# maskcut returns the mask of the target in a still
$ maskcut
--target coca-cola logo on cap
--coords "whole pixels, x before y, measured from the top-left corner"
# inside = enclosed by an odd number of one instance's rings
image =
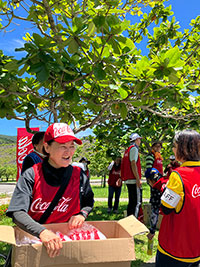
[[[55,123],[53,126],[53,132],[54,130],[53,134],[54,138],[55,138],[68,135],[74,136],[74,134],[70,127],[67,124],[63,123]]]

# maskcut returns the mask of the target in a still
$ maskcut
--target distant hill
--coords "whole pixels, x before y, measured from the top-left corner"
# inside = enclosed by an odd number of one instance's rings
[[[12,136],[4,135],[0,135],[0,144],[12,144],[16,143],[17,140],[17,136]]]

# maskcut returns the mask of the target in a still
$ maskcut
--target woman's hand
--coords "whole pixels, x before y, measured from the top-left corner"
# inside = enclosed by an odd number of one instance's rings
[[[136,184],[138,188],[141,188],[142,184],[140,178],[136,178]]]
[[[157,181],[151,180],[149,180],[149,184],[153,189],[153,187],[156,182]]]
[[[56,234],[49,230],[46,229],[42,231],[39,236],[42,242],[46,248],[47,250],[48,255],[53,258],[54,257],[59,255],[60,254],[60,250],[62,247],[62,242],[60,238]]]
[[[123,186],[122,185],[122,181],[120,177],[116,182],[116,186],[119,187]]]
[[[68,223],[69,227],[70,230],[81,227],[84,221],[85,221],[85,217],[83,215],[79,214],[77,215],[75,215],[71,217]]]

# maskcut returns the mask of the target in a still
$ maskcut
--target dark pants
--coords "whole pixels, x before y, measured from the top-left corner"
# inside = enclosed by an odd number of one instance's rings
[[[137,188],[136,184],[126,184],[128,189],[128,196],[129,200],[127,208],[127,216],[131,215],[135,215],[133,216],[138,217],[139,209],[139,208],[141,204],[141,190],[138,188]]]
[[[176,260],[164,254],[163,254],[159,251],[157,251],[156,258],[156,262],[155,267],[197,267],[199,266],[199,262],[193,263],[184,262]]]
[[[157,207],[158,206],[154,207],[151,203],[151,208],[150,223],[150,233],[154,234],[156,230],[156,226],[158,221],[159,213],[160,206],[159,208],[159,206]]]
[[[114,193],[115,195],[115,199],[114,206],[113,210],[118,210],[119,202],[119,200],[121,192],[121,187],[114,187],[109,185],[108,203],[108,206],[111,210],[112,208],[112,201]]]

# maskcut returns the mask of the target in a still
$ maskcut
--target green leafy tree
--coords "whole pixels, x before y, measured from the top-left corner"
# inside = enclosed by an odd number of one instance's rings
[[[35,27],[32,33],[26,33],[24,47],[15,50],[26,52],[25,56],[18,60],[0,53],[0,117],[9,119],[14,118],[24,120],[28,130],[32,119],[42,120],[48,123],[62,121],[74,124],[74,131],[78,132],[110,120],[119,118],[126,119],[129,112],[139,113],[146,111],[153,115],[157,115],[163,118],[181,120],[187,122],[193,120],[199,121],[199,110],[200,42],[199,30],[200,16],[191,21],[191,30],[181,31],[170,7],[165,7],[162,0],[129,1],[111,0],[89,0],[85,1],[65,0],[54,1],[50,0],[31,0],[27,1],[15,0],[4,1],[0,0],[0,8],[1,30],[10,29],[12,21],[25,21]],[[143,39],[147,38],[148,55],[139,49]],[[151,26],[155,26],[152,35],[149,30]],[[148,12],[144,13],[144,6],[148,6]],[[136,17],[138,22],[133,22]]]
[[[136,132],[142,137],[142,141],[140,147],[140,152],[142,165],[142,169],[145,170],[145,158],[151,150],[151,146],[155,141],[160,140],[163,145],[162,151],[162,155],[164,159],[164,167],[169,161],[169,156],[173,154],[172,149],[172,142],[174,137],[175,131],[184,129],[185,128],[197,128],[198,126],[196,122],[192,121],[186,124],[184,121],[177,121],[171,118],[167,120],[164,118],[151,113],[147,111],[141,111],[137,113],[130,112],[125,120],[121,119],[114,119],[111,121],[99,124],[94,130],[95,138],[96,136],[95,149],[98,151],[103,146],[106,151],[106,156],[111,159],[115,157],[115,155],[120,154],[123,156],[125,150],[130,144],[129,138],[132,132]]]

